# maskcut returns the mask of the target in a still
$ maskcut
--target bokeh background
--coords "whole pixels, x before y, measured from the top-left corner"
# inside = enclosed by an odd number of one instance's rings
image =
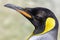
[[[0,40],[25,40],[26,37],[32,32],[33,32],[34,28],[32,24],[23,16],[14,10],[4,7],[4,5],[8,3],[20,6],[25,8],[26,7],[44,7],[49,9],[53,11],[57,17],[60,23],[60,13],[59,15],[60,11],[60,0],[0,0]],[[60,29],[59,31],[58,34],[59,32],[58,36],[58,40],[60,40]]]

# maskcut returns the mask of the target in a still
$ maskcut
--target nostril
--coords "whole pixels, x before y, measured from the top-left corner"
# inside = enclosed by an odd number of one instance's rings
[[[26,11],[32,11],[32,8],[25,8]]]

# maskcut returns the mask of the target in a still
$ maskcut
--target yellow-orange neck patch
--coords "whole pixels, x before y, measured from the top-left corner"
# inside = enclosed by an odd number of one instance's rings
[[[45,25],[45,30],[40,34],[43,34],[51,30],[55,27],[55,19],[54,19],[50,17],[48,18],[47,19]]]

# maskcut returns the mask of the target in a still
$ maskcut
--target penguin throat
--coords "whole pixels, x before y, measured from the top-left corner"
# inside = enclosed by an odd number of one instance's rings
[[[42,33],[44,31],[45,27],[44,26],[46,25],[40,25],[42,26],[35,27],[35,29],[33,33],[34,33],[34,35]]]

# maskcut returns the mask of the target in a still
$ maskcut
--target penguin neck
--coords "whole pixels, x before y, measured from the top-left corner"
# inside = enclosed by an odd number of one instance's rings
[[[58,30],[56,29],[54,29],[42,35],[38,35],[37,37],[37,35],[33,35],[29,40],[39,40],[37,39],[42,40],[49,40],[47,39],[52,40],[57,40],[57,38]]]
[[[52,37],[53,40],[57,40],[58,33],[58,29],[54,29],[50,31],[43,35],[46,35],[47,37],[47,35],[51,37]]]

